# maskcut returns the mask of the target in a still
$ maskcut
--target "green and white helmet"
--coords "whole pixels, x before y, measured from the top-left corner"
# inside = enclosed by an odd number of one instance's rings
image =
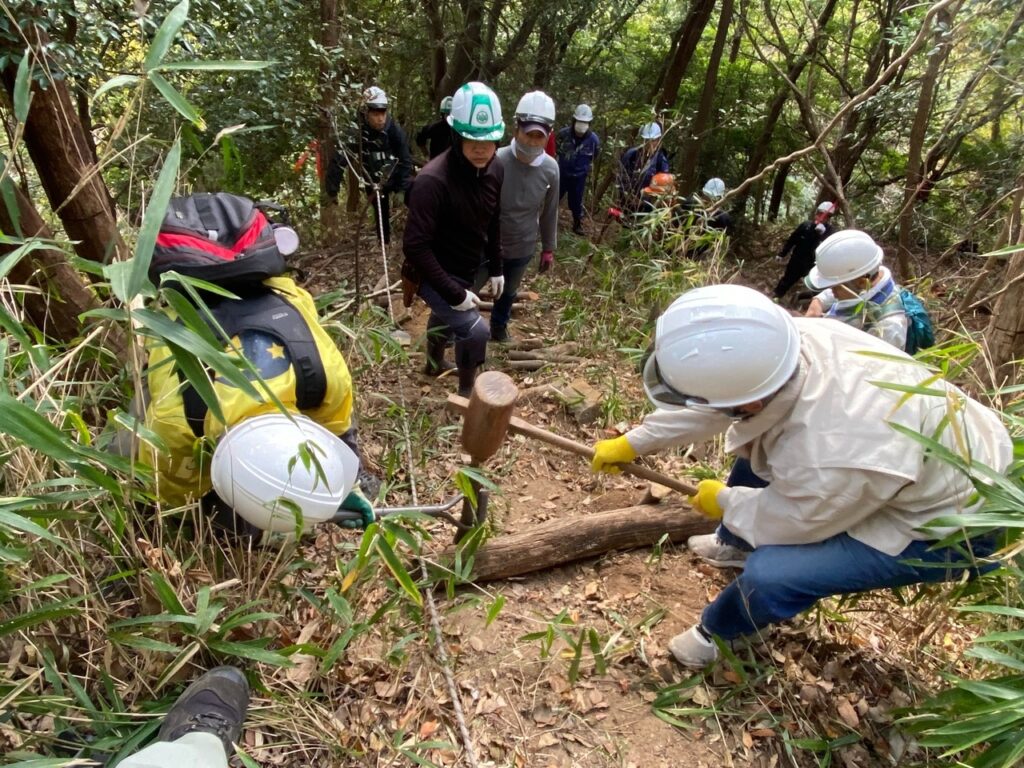
[[[489,87],[479,82],[469,82],[459,88],[453,96],[451,112],[446,119],[448,123],[460,136],[473,141],[500,141],[504,133],[504,124],[499,99]]]
[[[450,96],[445,96],[440,103],[440,111],[442,115],[447,115],[451,113],[452,107],[453,98]]]

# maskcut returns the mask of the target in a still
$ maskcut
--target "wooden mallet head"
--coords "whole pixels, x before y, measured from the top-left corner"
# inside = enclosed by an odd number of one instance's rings
[[[509,375],[496,371],[487,371],[477,376],[464,417],[461,443],[465,452],[469,454],[474,465],[481,464],[497,452],[505,438],[518,394],[518,388]]]

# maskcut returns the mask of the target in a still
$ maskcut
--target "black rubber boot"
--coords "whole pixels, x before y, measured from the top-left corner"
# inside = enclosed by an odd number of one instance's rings
[[[430,376],[440,376],[441,374],[456,368],[454,364],[445,360],[445,352],[448,346],[448,340],[444,336],[430,335],[428,338],[426,348],[426,361],[424,373]]]
[[[573,233],[579,236],[585,236],[585,231],[580,221],[574,221],[572,229]]]
[[[458,394],[463,397],[468,397],[471,395],[477,372],[477,367],[459,368],[458,373],[459,383]]]
[[[511,339],[506,326],[500,326],[492,324],[490,328],[490,340],[499,343],[507,343],[511,341]]]
[[[173,741],[189,733],[198,732],[210,733],[220,738],[224,746],[226,755],[230,757],[234,751],[234,745],[240,738],[250,695],[248,683],[243,673],[235,667],[224,666],[212,669],[193,682],[182,694],[168,712],[159,733],[159,741]]]

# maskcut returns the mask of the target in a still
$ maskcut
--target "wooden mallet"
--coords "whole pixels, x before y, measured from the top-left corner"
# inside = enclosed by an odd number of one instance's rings
[[[497,371],[488,371],[478,375],[465,409],[461,440],[462,448],[470,457],[470,466],[479,467],[497,452],[504,441],[518,394],[518,387],[508,375]],[[472,482],[477,502],[475,510],[469,498],[463,505],[461,522],[467,526],[479,525],[486,521],[488,499],[486,490],[482,489],[477,481]],[[461,531],[456,537],[457,542],[461,537]]]

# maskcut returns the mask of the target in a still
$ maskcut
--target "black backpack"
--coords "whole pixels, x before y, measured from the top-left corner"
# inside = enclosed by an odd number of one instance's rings
[[[270,277],[283,274],[286,269],[285,261],[276,244],[272,224],[253,202],[247,198],[227,193],[198,193],[184,197],[172,198],[158,235],[148,275],[155,286],[159,284],[162,273],[173,270],[183,275],[200,279],[231,290],[251,287]]]

